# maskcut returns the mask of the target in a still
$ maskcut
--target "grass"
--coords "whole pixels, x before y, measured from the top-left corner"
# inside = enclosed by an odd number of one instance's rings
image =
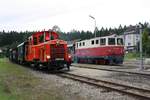
[[[2,59],[1,57],[0,62],[0,100],[16,100],[16,96],[12,94],[8,87],[9,86],[5,83],[6,81],[4,77],[8,75],[6,75],[6,70],[4,66],[5,66],[6,59]]]
[[[16,100],[16,97],[10,93],[10,92],[6,85],[2,84],[2,82],[0,82],[1,83],[0,86],[0,100]]]
[[[139,53],[126,53],[124,59],[127,60],[135,59],[139,58]]]
[[[0,100],[62,100],[63,98],[63,97],[59,95],[59,91],[55,88],[45,89],[43,89],[44,85],[43,87],[44,82],[41,79],[41,78],[35,76],[31,73],[30,69],[26,68],[16,64],[11,63],[8,59],[4,58],[0,58]]]

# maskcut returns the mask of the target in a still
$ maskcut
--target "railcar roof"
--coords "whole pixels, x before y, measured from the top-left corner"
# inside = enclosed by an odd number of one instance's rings
[[[79,41],[77,42],[80,42],[92,40],[104,38],[117,38],[115,37],[122,38],[117,35],[114,34],[112,35],[100,37],[90,38],[92,39],[87,39]]]

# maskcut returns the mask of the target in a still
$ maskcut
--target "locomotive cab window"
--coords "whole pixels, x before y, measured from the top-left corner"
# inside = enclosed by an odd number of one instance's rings
[[[115,38],[108,38],[108,44],[111,45],[115,45]]]
[[[42,36],[39,36],[39,41],[41,44],[44,40],[44,35],[40,35]]]
[[[50,35],[50,40],[54,40],[54,36],[52,35]]]
[[[33,40],[33,44],[36,45],[37,45],[37,37],[34,37]]]
[[[107,39],[104,38],[100,39],[100,45],[106,45],[106,40]]]
[[[123,45],[123,39],[121,38],[117,38],[117,45]]]

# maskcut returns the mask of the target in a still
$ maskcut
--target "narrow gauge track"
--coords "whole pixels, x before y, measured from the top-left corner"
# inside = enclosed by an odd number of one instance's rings
[[[93,69],[100,70],[108,71],[115,72],[120,72],[124,73],[133,74],[143,75],[150,76],[150,73],[144,73],[140,72],[126,71],[125,70],[123,71],[124,70],[114,69],[102,68],[98,67],[94,67],[84,66],[76,65],[72,65],[70,66],[81,68]]]
[[[112,82],[103,80],[90,78],[85,76],[82,76],[70,73],[62,73],[57,76],[68,78],[73,80],[82,82],[83,83],[89,84],[95,86],[104,88],[115,91],[129,95],[140,98],[140,99],[145,100],[150,100],[150,90],[140,88],[126,85]]]

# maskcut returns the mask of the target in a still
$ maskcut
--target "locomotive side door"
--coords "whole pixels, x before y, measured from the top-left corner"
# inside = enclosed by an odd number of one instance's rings
[[[45,52],[44,48],[41,48],[40,51],[40,58],[41,62],[44,62],[44,56]]]

